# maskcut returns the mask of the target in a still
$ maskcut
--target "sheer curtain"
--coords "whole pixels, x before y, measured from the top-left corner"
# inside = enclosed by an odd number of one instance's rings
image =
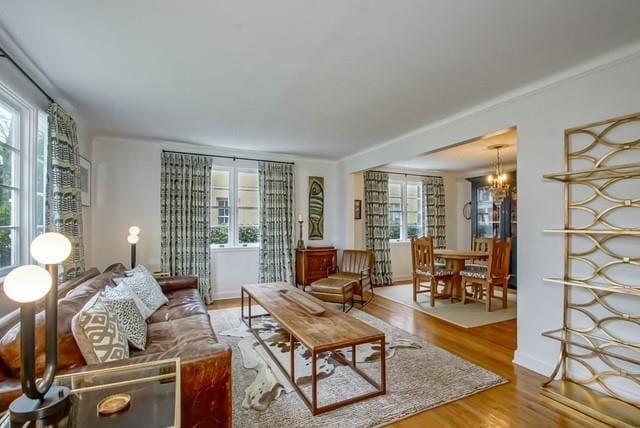
[[[365,240],[366,248],[374,253],[375,257],[375,268],[373,274],[373,283],[377,285],[392,285],[392,273],[389,238],[389,219],[388,204],[389,182],[387,173],[379,172],[365,171],[364,176],[365,231]]]
[[[71,255],[61,264],[59,273],[62,280],[69,280],[85,270],[83,238],[83,230],[78,143],[76,122],[59,105],[52,103],[48,108],[49,140],[47,156],[47,180],[46,187],[47,191],[46,204],[47,227],[48,231],[61,233],[70,240],[72,247]]]
[[[161,260],[163,268],[173,275],[193,275],[199,278],[199,292],[207,304],[212,303],[214,290],[211,281],[210,224],[210,206],[212,157],[189,154],[163,152],[161,160]]]
[[[271,282],[286,282],[292,284],[294,279],[293,268],[294,228],[294,168],[292,164],[268,162],[259,162],[258,174],[259,178],[260,212],[261,243],[259,257],[260,261],[259,270],[259,279],[260,283]]]

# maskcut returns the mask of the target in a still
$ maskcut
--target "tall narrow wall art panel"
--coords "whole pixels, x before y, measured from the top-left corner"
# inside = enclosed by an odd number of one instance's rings
[[[309,200],[308,215],[309,219],[308,238],[310,240],[324,240],[324,177],[309,177]]]

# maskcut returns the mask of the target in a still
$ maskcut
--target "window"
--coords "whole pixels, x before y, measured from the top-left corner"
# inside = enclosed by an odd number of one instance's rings
[[[211,233],[211,244],[218,247],[246,247],[259,245],[259,206],[258,175],[255,169],[232,167],[227,168],[221,167],[214,167],[212,173],[212,210]]]
[[[4,102],[0,102],[0,270],[6,270],[19,264],[20,210],[19,200],[20,188],[20,159],[21,155],[20,144],[20,112]]]
[[[48,125],[46,113],[38,110],[20,98],[0,83],[0,275],[6,275],[13,267],[30,262],[29,244],[34,237],[45,231],[46,169],[46,149],[48,138]]]
[[[401,241],[424,235],[422,192],[422,186],[420,182],[400,181],[389,181],[389,202],[388,206],[389,214],[389,239]]]

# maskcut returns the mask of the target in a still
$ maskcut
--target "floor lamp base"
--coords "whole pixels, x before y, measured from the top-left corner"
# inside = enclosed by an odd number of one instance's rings
[[[21,424],[31,421],[57,419],[66,415],[71,403],[70,397],[71,393],[69,388],[60,386],[52,386],[47,392],[42,400],[34,399],[29,398],[23,394],[11,403],[9,408],[11,422]]]

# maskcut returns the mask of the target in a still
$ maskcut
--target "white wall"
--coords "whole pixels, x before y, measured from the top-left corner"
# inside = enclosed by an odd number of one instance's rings
[[[559,346],[556,342],[543,338],[540,333],[562,326],[562,286],[544,283],[541,278],[548,276],[561,276],[563,271],[563,237],[544,233],[543,229],[563,224],[563,193],[561,185],[542,180],[542,174],[563,170],[563,131],[567,128],[640,111],[640,48],[636,45],[557,76],[414,132],[361,154],[344,160],[338,168],[345,181],[350,173],[409,158],[493,131],[517,125],[518,129],[518,250],[519,283],[518,288],[518,349],[515,356],[516,363],[541,373],[550,374],[558,356]],[[345,223],[342,229],[343,245],[348,246],[353,236],[353,224]]]
[[[137,247],[138,262],[153,268],[160,268],[160,158],[162,149],[182,150],[203,153],[243,156],[281,160],[291,160],[295,162],[296,214],[302,214],[305,219],[304,237],[307,245],[334,245],[337,241],[337,222],[345,216],[337,216],[337,185],[336,163],[256,153],[240,153],[169,142],[99,137],[93,140],[94,199],[92,231],[93,239],[93,264],[101,269],[118,260],[128,265],[129,257],[129,247],[126,241],[128,227],[135,224],[141,228],[141,237]],[[216,298],[239,297],[240,285],[258,282],[258,250],[253,248],[212,249],[213,282],[216,289]],[[321,241],[307,241],[306,223],[308,202],[308,176],[323,176],[325,180],[325,239]],[[255,166],[255,163],[238,161],[237,166]],[[218,159],[217,164],[232,164],[233,161]]]

